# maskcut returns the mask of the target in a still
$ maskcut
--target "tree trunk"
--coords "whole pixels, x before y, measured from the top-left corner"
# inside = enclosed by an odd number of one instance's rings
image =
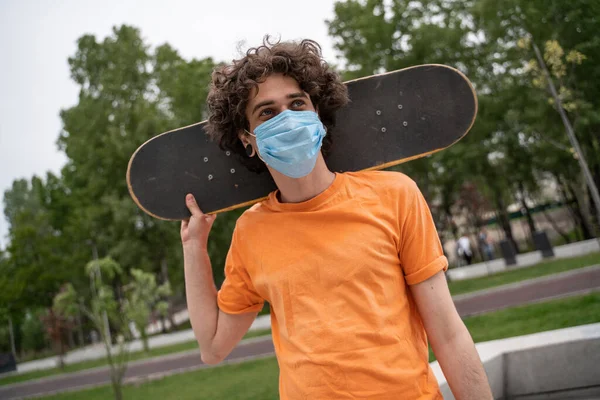
[[[167,317],[169,321],[170,325],[169,331],[173,331],[175,327],[172,299],[170,296],[167,300],[168,306],[167,313]],[[161,260],[161,272],[163,283],[169,283],[168,264],[166,255],[164,255]]]
[[[140,338],[142,342],[144,352],[149,352],[148,337],[145,326],[140,326],[138,327],[137,327],[140,332]]]
[[[69,329],[67,332],[68,339],[69,343],[69,349],[71,349],[75,348],[75,341],[74,337],[75,333],[73,330]]]
[[[575,191],[568,182],[563,179],[560,175],[554,175],[555,178],[559,185],[559,189],[562,195],[564,202],[571,214],[575,223],[579,229],[575,229],[578,236],[578,240],[584,240],[591,239],[591,232],[589,228],[589,225],[586,220],[581,211],[580,203],[580,199],[576,196]]]
[[[11,347],[11,351],[16,362],[17,358],[18,359],[17,355],[15,342],[14,329],[12,319],[13,318],[9,316],[8,320],[9,330],[10,341]]]
[[[581,228],[580,230],[581,222],[579,218],[578,218],[574,208],[572,205],[575,201],[574,199],[568,197],[565,189],[561,182],[557,179],[559,190],[561,194],[563,205],[570,216],[574,224],[574,230],[576,237],[576,241],[580,241],[584,240]]]
[[[509,240],[513,245],[516,252],[520,253],[519,247],[515,240],[513,236],[512,228],[509,217],[506,211],[506,207],[501,195],[497,193],[495,199],[497,209],[497,213],[496,211],[498,221],[504,231],[507,240]]]
[[[64,358],[65,354],[64,341],[62,337],[62,334],[59,333],[58,338],[56,343],[55,341],[55,345],[57,349],[56,351],[58,359],[58,367],[63,371],[65,367],[65,363]]]
[[[600,221],[597,216],[598,214],[596,211],[594,202],[591,194],[588,190],[587,197],[587,201],[589,205],[589,215],[591,216],[591,220],[592,230],[594,236],[597,236],[600,231]]]
[[[116,382],[113,380],[112,384],[113,392],[115,400],[121,400],[123,399],[122,390],[122,386],[121,382]]]
[[[122,391],[124,374],[127,368],[128,360],[128,354],[125,349],[125,341],[119,343],[118,352],[113,355],[112,348],[112,344],[109,340],[109,338],[104,335],[103,340],[106,351],[106,356],[110,369],[110,376],[115,400],[122,400],[123,396]],[[101,317],[96,319],[101,320]]]
[[[105,333],[102,337],[106,351],[106,355],[110,370],[110,375],[113,392],[115,400],[122,400],[122,381],[119,376],[119,369],[118,360],[113,356],[111,347],[112,345]]]
[[[522,209],[525,210],[525,214],[530,232],[530,237],[533,238],[533,235],[537,230],[534,219],[533,219],[530,208],[527,204],[525,197],[525,189],[523,183],[519,182],[518,184],[519,188],[519,196]]]
[[[589,220],[586,216],[584,211],[585,207],[582,203],[582,199],[578,196],[578,192],[569,184],[567,186],[571,196],[575,201],[573,204],[573,209],[577,217],[581,230],[583,234],[584,240],[593,239],[593,231]]]
[[[559,227],[555,220],[552,218],[547,210],[543,210],[542,212],[545,217],[547,220],[551,225],[556,232],[564,239],[567,244],[572,242],[571,241],[569,235],[566,233],[561,229]]]
[[[78,338],[79,346],[83,347],[85,343],[84,341],[83,326],[80,307],[77,307],[77,314],[78,334]],[[80,298],[80,306],[82,302]]]
[[[470,220],[470,224],[472,227],[472,234],[473,238],[472,243],[473,243],[472,250],[474,259],[478,257],[483,261],[485,261],[485,256],[479,245],[478,234],[481,228],[482,224],[480,220],[477,216],[471,216]]]

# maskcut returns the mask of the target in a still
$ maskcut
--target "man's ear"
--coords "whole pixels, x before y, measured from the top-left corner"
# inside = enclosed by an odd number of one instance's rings
[[[238,138],[241,142],[244,147],[248,144],[250,144],[248,137],[249,135],[245,132],[246,131],[242,129],[238,131]]]

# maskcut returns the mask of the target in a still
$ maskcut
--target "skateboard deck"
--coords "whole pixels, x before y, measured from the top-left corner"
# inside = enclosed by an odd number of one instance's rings
[[[349,104],[337,112],[333,146],[325,160],[330,170],[337,172],[383,169],[445,149],[460,140],[472,128],[477,112],[477,99],[470,81],[456,69],[442,65],[422,65],[346,82],[350,99]],[[276,187],[268,171],[258,174],[247,170],[231,152],[221,150],[217,143],[210,141],[204,130],[205,121],[158,135],[141,145],[131,157],[126,176],[129,191],[133,199],[142,210],[154,217],[167,220],[181,220],[191,216],[185,204],[185,195],[191,192],[195,197],[204,213],[216,213],[247,206],[262,200]]]

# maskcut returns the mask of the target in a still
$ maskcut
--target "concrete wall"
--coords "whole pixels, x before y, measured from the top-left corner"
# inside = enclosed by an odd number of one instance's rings
[[[563,399],[578,396],[584,393],[588,396],[600,397],[600,338],[563,343],[505,354],[504,359],[506,397],[516,400],[527,399]]]
[[[495,400],[525,400],[600,399],[600,323],[597,323],[522,336],[475,344],[485,369]],[[455,399],[438,362],[431,363],[432,369],[439,383],[444,399],[449,400]]]
[[[492,391],[495,400],[536,400],[591,399],[600,398],[600,338],[563,343],[508,353],[497,356],[485,362],[484,366]],[[445,400],[455,399],[447,383],[443,383],[441,389]]]
[[[508,267],[502,258],[483,263],[467,266],[449,269],[446,274],[450,280],[461,280],[490,275],[512,269],[529,267],[538,263],[544,261],[539,251],[517,255],[517,265]],[[555,255],[554,259],[566,258],[578,256],[600,251],[600,242],[596,239],[583,241],[555,247],[554,249]]]

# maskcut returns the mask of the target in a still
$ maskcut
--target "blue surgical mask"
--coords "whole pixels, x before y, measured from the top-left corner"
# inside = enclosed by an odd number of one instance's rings
[[[326,130],[316,113],[312,111],[296,111],[286,110],[259,125],[253,132],[256,139],[259,155],[266,164],[281,173],[292,178],[300,178],[306,176],[314,169]]]

